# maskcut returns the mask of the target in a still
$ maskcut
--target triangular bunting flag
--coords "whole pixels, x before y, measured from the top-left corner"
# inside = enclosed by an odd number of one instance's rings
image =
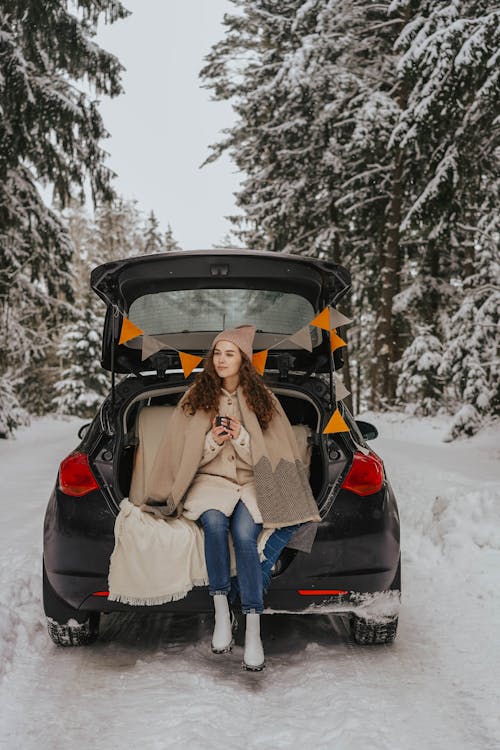
[[[325,428],[322,433],[324,434],[343,432],[349,432],[349,428],[343,418],[338,409],[336,409]]]
[[[316,316],[309,324],[321,328],[325,330],[330,330],[332,326],[330,324],[330,308],[326,306],[323,311]]]
[[[301,329],[293,335],[288,337],[288,340],[294,343],[312,353],[312,342],[310,330],[308,325],[307,325]]]
[[[184,377],[187,378],[191,373],[203,359],[203,357],[193,355],[180,351],[179,350],[179,355],[184,373]]]
[[[138,336],[143,334],[144,332],[129,320],[128,318],[124,317],[123,319],[120,337],[118,344],[122,344]]]
[[[157,352],[165,348],[170,348],[158,339],[152,336],[144,335],[142,343],[142,354],[141,359],[143,361]]]
[[[336,397],[337,401],[342,400],[351,393],[349,392],[345,386],[342,380],[335,374],[335,387]]]
[[[335,329],[330,331],[330,339],[331,351],[333,352],[337,349],[343,346],[346,346],[346,342],[340,337],[336,333]]]
[[[352,322],[352,320],[348,318],[344,315],[334,308],[330,308],[330,322],[332,328],[336,328],[347,324]]]
[[[252,363],[256,370],[262,375],[264,374],[265,366],[268,354],[268,350],[263,350],[263,351],[253,354]]]

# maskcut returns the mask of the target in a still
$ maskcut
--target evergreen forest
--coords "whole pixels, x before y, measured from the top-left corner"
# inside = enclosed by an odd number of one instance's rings
[[[499,414],[500,211],[500,106],[500,9],[492,0],[305,0],[231,0],[235,12],[225,15],[225,37],[211,49],[201,77],[215,99],[232,102],[236,121],[211,148],[210,161],[227,151],[245,176],[236,201],[244,216],[233,216],[236,237],[249,248],[330,258],[348,267],[354,281],[349,307],[343,309],[354,321],[346,331],[348,366],[342,375],[353,395],[353,410],[403,408],[423,416],[443,411],[454,415],[449,437],[474,433],[484,421]]]
[[[231,0],[232,11],[224,17],[224,36],[207,53],[199,81],[216,101],[230,101],[234,112],[233,125],[213,140],[207,163],[227,152],[243,175],[230,242],[246,248],[331,259],[348,267],[352,276],[352,292],[341,308],[354,322],[341,331],[348,344],[343,375],[356,414],[366,410],[404,410],[423,416],[441,413],[453,415],[448,439],[472,434],[499,415],[500,198],[500,8],[489,0]],[[99,367],[103,305],[88,288],[90,268],[112,259],[180,249],[170,228],[162,234],[153,211],[144,217],[134,202],[116,194],[103,143],[107,134],[95,97],[123,95],[120,61],[95,43],[96,28],[129,15],[120,0],[0,0],[0,437],[9,437],[32,416],[55,412],[92,417],[109,388],[109,375]]]
[[[179,249],[170,226],[164,234],[153,211],[144,217],[133,202],[117,195],[113,187],[113,174],[105,165],[106,154],[102,141],[108,136],[94,96],[114,97],[122,94],[120,61],[94,43],[98,23],[112,23],[129,15],[119,0],[57,0],[41,1],[0,0],[0,329],[0,437],[11,437],[19,426],[28,424],[30,417],[55,411],[91,418],[109,389],[109,374],[100,368],[101,344],[104,305],[89,288],[90,269],[101,263],[124,257]],[[53,196],[49,206],[44,196],[48,189]]]

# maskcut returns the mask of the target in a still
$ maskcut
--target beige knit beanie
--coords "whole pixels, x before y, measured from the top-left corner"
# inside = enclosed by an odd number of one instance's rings
[[[211,346],[212,351],[216,343],[221,340],[229,341],[239,347],[240,349],[248,358],[252,363],[253,347],[252,347],[256,329],[254,325],[241,325],[234,328],[227,329],[216,336]]]

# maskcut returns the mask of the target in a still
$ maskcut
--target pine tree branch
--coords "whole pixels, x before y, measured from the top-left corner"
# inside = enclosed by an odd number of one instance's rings
[[[482,230],[478,227],[465,224],[461,223],[462,222],[457,222],[457,227],[463,230],[479,234],[486,237],[491,241],[495,241],[495,238],[489,233]]]

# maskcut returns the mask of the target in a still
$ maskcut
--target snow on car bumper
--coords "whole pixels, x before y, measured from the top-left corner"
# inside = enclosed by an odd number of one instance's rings
[[[349,614],[354,613],[361,617],[379,622],[383,622],[398,616],[401,602],[400,591],[393,590],[362,594],[355,592],[339,595],[320,595],[317,600],[300,609],[294,609],[270,607],[265,607],[264,614],[299,614],[304,615],[311,614],[315,615],[322,614]]]

